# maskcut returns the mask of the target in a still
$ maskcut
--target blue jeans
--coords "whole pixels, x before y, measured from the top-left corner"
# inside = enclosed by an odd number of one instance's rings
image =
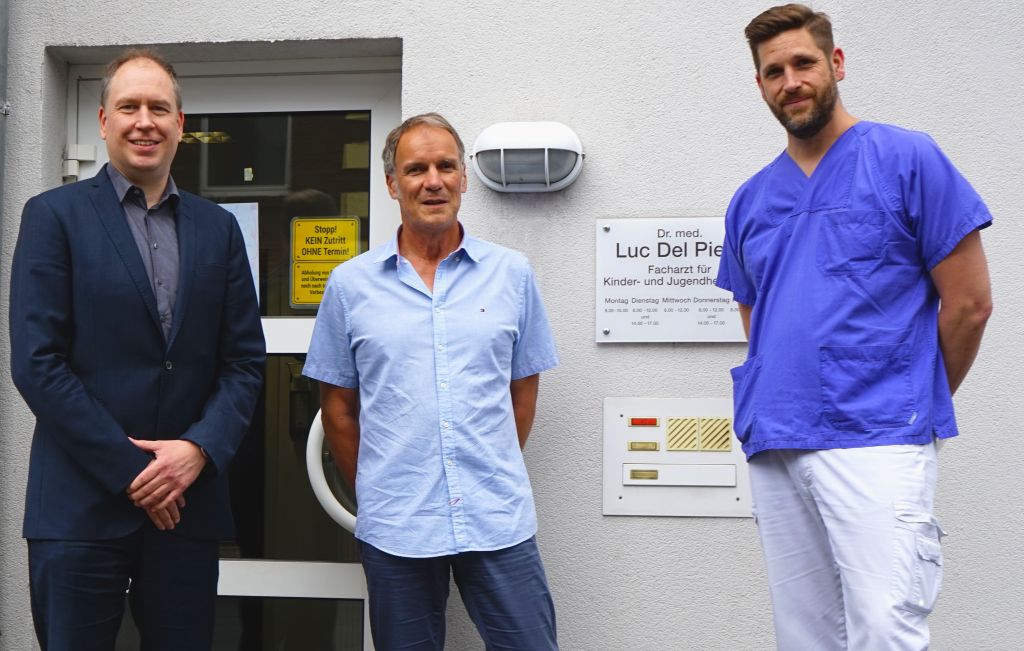
[[[445,636],[445,613],[451,575],[453,576],[467,611],[484,641],[487,650],[524,651],[558,651],[554,608],[535,538],[526,541],[505,549],[485,552],[470,552],[433,558],[411,558],[392,556],[360,540],[362,562],[367,582],[372,637],[377,651],[409,650],[426,651],[443,651]]]
[[[198,651],[211,647],[218,573],[218,544],[214,541],[198,541],[159,531],[148,523],[129,536],[107,540],[28,540],[32,615],[38,640],[43,651],[109,651],[113,649],[123,615],[126,592],[141,636],[141,650]]]

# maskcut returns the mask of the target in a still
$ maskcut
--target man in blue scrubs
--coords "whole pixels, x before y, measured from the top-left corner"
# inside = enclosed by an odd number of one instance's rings
[[[457,219],[462,196],[467,186],[464,145],[452,126],[437,113],[411,117],[389,134],[383,155],[389,194],[400,203],[402,223],[394,239],[334,269],[320,307],[304,373],[320,381],[323,422],[328,442],[343,474],[356,489],[358,504],[357,536],[367,581],[372,635],[377,650],[443,650],[449,579],[453,575],[467,610],[489,649],[540,651],[557,649],[554,608],[535,540],[537,526],[533,498],[521,451],[534,419],[540,373],[558,364],[553,339],[529,263],[524,255],[469,236]]]
[[[726,237],[717,284],[735,295],[750,343],[747,361],[733,371],[736,432],[749,459],[755,515],[766,561],[780,649],[926,649],[929,643],[927,620],[941,587],[941,529],[933,514],[936,468],[935,440],[958,435],[951,397],[973,363],[991,307],[988,271],[979,232],[993,220],[982,200],[928,135],[853,118],[841,103],[836,83],[845,77],[844,52],[834,46],[828,17],[797,4],[764,11],[745,28],[763,99],[787,131],[787,149],[737,190],[726,215]]]

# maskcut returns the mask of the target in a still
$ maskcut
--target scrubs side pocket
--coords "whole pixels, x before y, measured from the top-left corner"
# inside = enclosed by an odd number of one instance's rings
[[[859,431],[907,426],[918,418],[913,409],[913,396],[910,378],[911,354],[910,344],[868,346],[824,346],[819,348],[820,376],[823,415],[835,429]]]
[[[742,442],[746,442],[750,436],[756,411],[754,397],[758,372],[761,366],[762,358],[759,354],[747,360],[742,366],[731,368],[730,372],[733,382],[734,430],[738,439]]]
[[[884,231],[885,217],[883,213],[871,211],[818,214],[820,221],[816,259],[819,269],[827,275],[854,276],[868,274],[877,267],[881,260],[885,242]]]
[[[899,608],[922,615],[929,615],[934,608],[942,586],[943,571],[940,539],[944,533],[935,518],[929,514],[910,510],[902,510],[897,506],[896,519],[896,555],[893,587]]]

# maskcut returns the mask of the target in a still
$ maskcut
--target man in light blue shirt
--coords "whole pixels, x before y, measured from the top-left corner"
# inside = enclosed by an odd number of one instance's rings
[[[936,473],[935,439],[957,436],[952,397],[973,363],[991,307],[988,271],[979,231],[993,220],[984,202],[927,135],[853,118],[839,100],[838,83],[845,77],[845,54],[834,46],[829,18],[803,5],[775,6],[752,20],[746,30],[763,99],[787,131],[787,149],[737,190],[726,215],[726,235],[717,284],[734,294],[750,341],[747,362],[734,370],[734,428],[748,456],[755,516],[766,562],[779,649],[925,649],[929,643],[928,618],[942,585],[941,529],[933,513]]]
[[[344,476],[356,489],[358,507],[357,532],[368,586],[371,626],[376,649],[443,649],[449,576],[453,574],[466,608],[488,647],[529,651],[557,649],[554,608],[535,541],[537,526],[532,494],[521,451],[533,423],[540,373],[558,364],[549,324],[529,264],[522,254],[468,236],[457,219],[462,195],[467,185],[463,143],[451,125],[438,114],[412,116],[388,135],[383,156],[389,192],[400,204],[402,224],[393,240],[337,267],[329,277],[303,373],[320,381],[323,422],[328,442]]]

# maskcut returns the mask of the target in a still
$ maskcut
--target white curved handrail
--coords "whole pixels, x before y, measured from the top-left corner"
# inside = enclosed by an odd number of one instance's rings
[[[321,506],[332,519],[345,529],[354,533],[356,522],[356,515],[347,510],[337,499],[329,487],[323,467],[323,446],[325,433],[322,424],[320,411],[318,411],[310,427],[306,450],[306,460],[307,472],[313,492]]]

